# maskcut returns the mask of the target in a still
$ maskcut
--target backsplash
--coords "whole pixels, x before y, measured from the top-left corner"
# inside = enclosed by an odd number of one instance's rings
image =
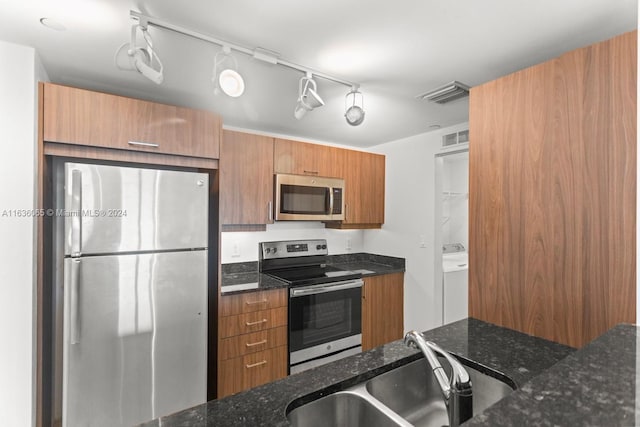
[[[299,239],[326,239],[330,255],[364,252],[363,230],[342,230],[326,229],[322,222],[278,222],[267,226],[267,231],[247,232],[221,232],[221,264],[254,261],[258,261],[258,243],[266,241],[294,240]]]

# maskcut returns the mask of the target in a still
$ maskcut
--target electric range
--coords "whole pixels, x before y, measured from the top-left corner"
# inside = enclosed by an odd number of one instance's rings
[[[326,239],[267,242],[259,243],[260,260],[259,265],[260,271],[289,284],[289,369],[292,374],[361,352],[362,334],[361,326],[362,308],[362,274],[327,265],[328,249]]]

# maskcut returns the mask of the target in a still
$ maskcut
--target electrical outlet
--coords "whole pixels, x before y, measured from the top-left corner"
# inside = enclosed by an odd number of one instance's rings
[[[426,248],[426,242],[425,235],[420,235],[419,237],[420,241],[419,246],[421,248]]]
[[[232,248],[232,252],[231,256],[234,257],[240,257],[240,246],[238,243],[234,243]]]
[[[346,241],[346,245],[345,249],[348,251],[351,251],[352,249],[352,240],[349,238],[348,237]]]

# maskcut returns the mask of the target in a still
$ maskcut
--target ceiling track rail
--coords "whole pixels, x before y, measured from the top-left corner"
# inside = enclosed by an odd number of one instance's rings
[[[223,47],[227,47],[238,52],[275,65],[280,65],[307,74],[353,88],[357,90],[360,84],[336,77],[277,57],[264,54],[264,49],[258,48],[253,49],[231,42],[226,41],[221,39],[176,25],[164,20],[147,15],[136,11],[130,10],[130,14],[131,18],[138,20],[142,28],[149,26],[172,31],[178,33]]]

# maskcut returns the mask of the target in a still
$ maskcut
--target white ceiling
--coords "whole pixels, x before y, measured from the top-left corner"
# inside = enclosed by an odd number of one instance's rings
[[[97,90],[219,112],[228,126],[355,146],[369,146],[429,131],[432,125],[446,126],[468,121],[468,100],[463,99],[444,106],[416,100],[415,96],[455,79],[473,86],[551,58],[569,50],[603,40],[637,27],[637,0],[532,0],[527,2],[508,0],[409,0],[393,1],[371,0],[213,0],[0,0],[0,40],[35,46],[52,81]],[[190,29],[249,47],[261,47],[279,52],[284,59],[361,84],[367,117],[360,127],[350,127],[344,120],[344,96],[349,88],[318,78],[318,91],[327,104],[298,121],[292,116],[297,96],[299,72],[236,54],[247,89],[239,99],[213,94],[211,73],[217,46],[165,30],[151,29],[155,47],[164,65],[165,80],[159,87],[135,72],[119,71],[114,64],[114,53],[129,37],[132,9]],[[66,32],[47,29],[38,22],[41,17],[53,18],[67,27]]]

